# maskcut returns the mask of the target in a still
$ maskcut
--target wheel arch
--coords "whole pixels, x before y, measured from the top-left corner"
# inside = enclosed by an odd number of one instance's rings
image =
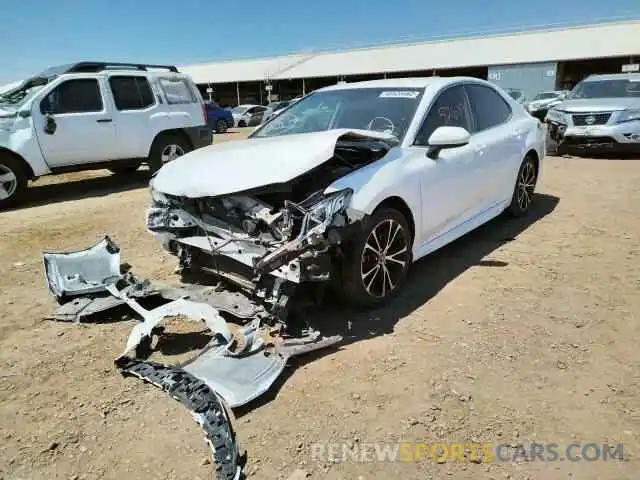
[[[405,218],[409,225],[412,245],[415,238],[415,230],[416,228],[414,216],[412,211],[406,202],[400,197],[395,195],[386,198],[377,205],[373,211],[374,212],[378,211],[384,208],[392,208],[400,212]]]
[[[35,174],[31,166],[22,156],[15,152],[5,147],[0,147],[0,157],[5,156],[11,157],[15,159],[21,163],[25,168],[25,170],[28,176],[29,180],[35,178]]]
[[[149,157],[156,143],[162,138],[175,135],[180,137],[185,140],[192,150],[194,147],[193,143],[186,131],[180,128],[175,129],[170,129],[164,130],[156,134],[149,148],[148,155]]]

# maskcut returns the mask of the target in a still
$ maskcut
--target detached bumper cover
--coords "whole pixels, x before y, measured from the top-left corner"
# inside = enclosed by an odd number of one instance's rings
[[[205,433],[205,439],[211,448],[214,467],[216,471],[216,480],[239,480],[241,476],[241,468],[238,463],[240,457],[239,448],[231,422],[230,414],[221,398],[203,382],[190,374],[178,368],[151,362],[132,359],[122,359],[118,366],[123,375],[136,377],[159,388],[181,403],[192,412],[195,420],[203,429]]]
[[[120,249],[107,237],[87,250],[67,253],[45,253],[45,272],[50,291],[62,304],[52,317],[67,320],[79,320],[95,313],[107,311],[117,306],[126,305],[143,319],[130,333],[125,350],[114,362],[124,376],[135,376],[160,388],[185,405],[205,431],[205,438],[210,446],[218,480],[236,480],[240,478],[239,449],[231,423],[230,408],[244,405],[265,393],[281,375],[290,357],[335,345],[343,339],[339,336],[324,337],[317,331],[307,328],[300,337],[290,338],[268,324],[274,319],[264,307],[243,294],[218,287],[182,286],[171,288],[154,288],[148,281],[140,282],[129,274],[120,274]],[[214,336],[208,346],[192,359],[179,366],[170,366],[148,361],[140,354],[142,349],[148,347],[153,336],[166,318],[183,318],[189,321],[204,323]],[[155,295],[168,302],[150,310],[143,307],[137,299]],[[220,314],[219,310],[233,315],[242,326],[234,330]]]

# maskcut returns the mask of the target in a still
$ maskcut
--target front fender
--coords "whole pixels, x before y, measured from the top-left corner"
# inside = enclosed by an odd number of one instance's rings
[[[335,181],[326,189],[324,193],[350,188],[353,192],[349,208],[354,211],[369,215],[384,201],[389,198],[397,197],[404,201],[411,211],[416,232],[420,232],[421,224],[421,217],[420,213],[421,203],[420,177],[407,168],[407,158],[403,157],[401,149],[392,149],[386,156],[376,162],[354,171],[347,175]]]

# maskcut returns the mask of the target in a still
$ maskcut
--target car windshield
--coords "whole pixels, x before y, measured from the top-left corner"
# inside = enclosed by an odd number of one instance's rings
[[[310,94],[294,104],[255,132],[251,137],[269,137],[283,135],[315,132],[341,128],[371,130],[394,134],[400,141],[404,136],[422,97],[424,89],[390,88],[356,88],[321,91]]]
[[[614,80],[584,81],[577,84],[568,97],[574,99],[605,98],[640,97],[640,80],[622,79]]]
[[[19,107],[32,97],[32,96],[45,85],[35,85],[31,83],[27,83],[17,88],[4,93],[0,95],[0,104],[5,105],[9,105],[15,107]]]
[[[541,93],[540,93],[534,97],[534,101],[537,100],[551,99],[559,96],[559,93],[555,92],[543,92]]]
[[[233,113],[238,114],[242,114],[246,112],[249,108],[248,106],[238,106],[232,109],[232,111]]]

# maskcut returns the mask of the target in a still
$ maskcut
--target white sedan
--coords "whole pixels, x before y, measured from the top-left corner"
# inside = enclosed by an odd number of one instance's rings
[[[270,108],[258,105],[244,104],[233,108],[231,112],[234,120],[234,127],[241,127],[256,126],[260,124],[270,116],[272,112]]]
[[[336,281],[348,300],[369,306],[386,301],[402,287],[410,264],[506,211],[518,217],[530,210],[545,151],[543,126],[506,92],[481,79],[461,77],[429,77],[340,84],[315,91],[254,131],[247,140],[218,144],[195,150],[163,166],[151,183],[153,203],[147,214],[147,226],[169,251],[178,257],[182,269],[204,271],[257,294],[275,309],[292,292],[284,287],[317,286]]]

